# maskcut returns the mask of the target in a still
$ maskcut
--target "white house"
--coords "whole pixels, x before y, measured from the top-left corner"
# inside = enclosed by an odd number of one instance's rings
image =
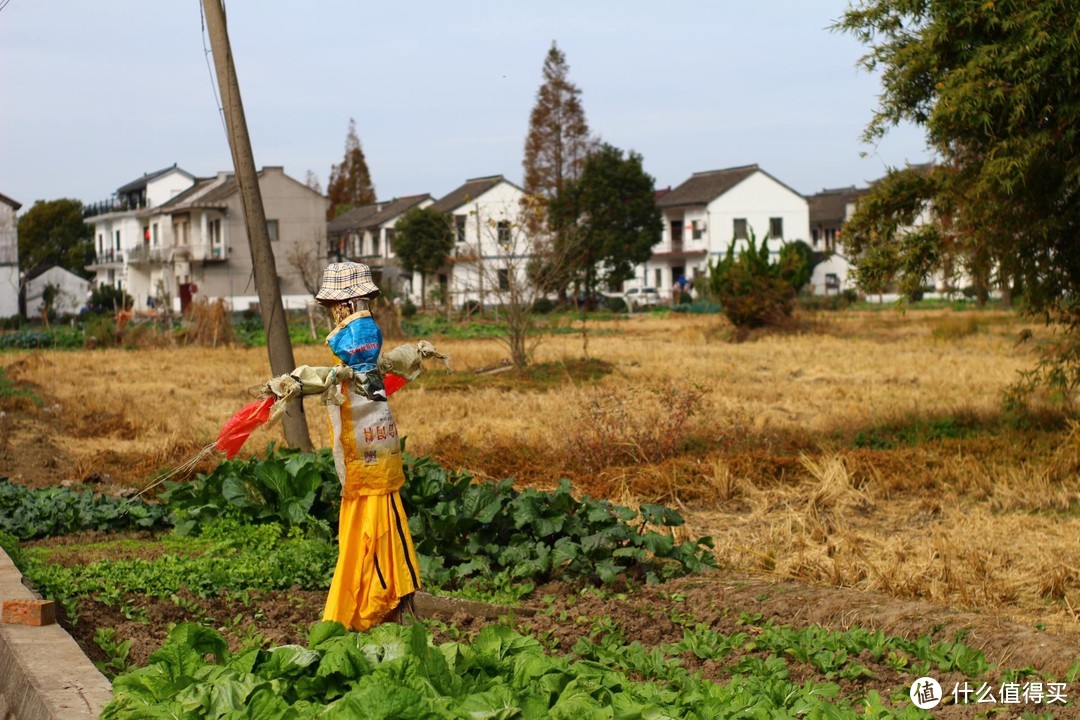
[[[454,247],[448,266],[435,277],[439,293],[457,308],[471,301],[484,305],[499,302],[500,294],[509,290],[510,282],[525,282],[526,264],[532,253],[530,238],[523,228],[522,205],[526,191],[501,175],[473,178],[435,202],[431,207],[447,214],[452,221],[455,237]],[[421,287],[420,277],[417,273],[412,282],[412,296],[418,300]],[[433,288],[429,280],[429,294]]]
[[[20,203],[0,193],[0,318],[19,315],[19,279],[17,225],[16,213],[21,207]]]
[[[246,310],[258,302],[250,250],[239,185],[234,175],[223,171],[213,177],[195,178],[186,173],[187,185],[175,178],[167,193],[153,194],[150,182],[146,184],[146,204],[133,210],[108,212],[94,219],[98,256],[92,268],[97,274],[97,283],[117,285],[133,296],[135,311],[144,311],[164,303],[176,310],[184,310],[193,298],[224,299],[233,310]],[[305,253],[318,260],[326,246],[326,197],[285,174],[282,167],[266,166],[257,173],[284,306],[298,310],[313,298],[304,283]],[[142,226],[133,243],[125,239],[133,229]],[[102,238],[109,238],[112,231],[113,245]]]
[[[808,204],[806,198],[754,164],[698,173],[670,191],[658,193],[657,204],[662,211],[664,226],[660,242],[655,246],[652,258],[636,268],[635,279],[626,285],[657,289],[663,297],[672,298],[681,277],[690,281],[707,273],[709,262],[725,254],[731,243],[747,239],[752,232],[759,242],[766,241],[772,253],[778,253],[783,243],[806,239],[809,226]]]
[[[52,304],[53,311],[58,315],[75,315],[86,305],[91,285],[89,281],[59,266],[52,266],[29,273],[26,284],[26,314],[28,318],[40,317],[46,301],[46,296],[51,290],[52,296],[49,300]]]
[[[334,261],[349,260],[366,264],[371,268],[374,281],[386,295],[392,295],[403,289],[407,291],[411,288],[411,278],[400,279],[401,271],[394,258],[392,248],[395,224],[405,212],[413,208],[426,208],[435,201],[429,194],[418,194],[356,207],[327,223],[328,258]],[[403,281],[405,288],[399,287]]]
[[[843,225],[852,216],[858,198],[866,193],[868,189],[851,187],[827,189],[808,197],[810,226],[810,245],[817,261],[810,283],[812,291],[815,295],[835,294],[854,288],[854,281],[851,275],[852,265],[844,247],[842,232]]]
[[[112,199],[86,206],[84,210],[88,223],[92,225],[95,259],[86,269],[94,273],[94,286],[109,285],[127,291],[134,300],[136,310],[146,310],[148,298],[154,298],[156,291],[147,275],[134,270],[130,261],[145,249],[161,249],[169,240],[165,235],[172,230],[161,222],[157,208],[195,185],[195,176],[175,165],[147,174],[118,188]]]

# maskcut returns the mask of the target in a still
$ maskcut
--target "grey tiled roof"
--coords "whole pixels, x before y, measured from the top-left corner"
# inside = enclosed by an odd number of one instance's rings
[[[209,186],[217,180],[216,176],[211,178],[195,178],[195,183],[190,187],[160,205],[160,209],[164,211],[169,211],[182,206],[187,206],[193,199],[198,197],[202,193],[206,191]]]
[[[126,184],[117,189],[116,194],[121,195],[143,188],[151,181],[166,174],[174,170],[178,170],[187,174],[174,163],[173,165],[150,173],[146,173],[141,177]]]
[[[366,227],[370,225],[368,221],[379,213],[379,203],[373,203],[353,208],[337,217],[327,223],[327,234],[339,234],[360,227]]]
[[[353,209],[328,222],[327,231],[329,235],[337,235],[364,228],[375,227],[396,217],[413,207],[432,198],[428,193],[395,198],[389,201],[364,205]]]
[[[852,186],[844,188],[826,189],[807,198],[809,207],[809,219],[811,226],[822,225],[831,225],[840,226],[846,219],[846,205],[867,192],[867,189],[861,189]]]
[[[722,195],[754,173],[760,170],[757,164],[695,173],[690,178],[666,194],[656,202],[660,208],[693,205],[705,205]]]
[[[382,208],[368,223],[368,225],[379,225],[398,216],[427,199],[431,199],[430,195],[426,193],[424,194],[400,197],[383,204]]]
[[[449,213],[481,195],[500,183],[506,181],[502,175],[491,176],[471,179],[461,186],[436,201],[431,207],[437,210]]]

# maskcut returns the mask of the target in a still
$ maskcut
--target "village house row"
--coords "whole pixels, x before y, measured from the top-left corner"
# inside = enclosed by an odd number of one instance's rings
[[[524,190],[501,175],[474,178],[439,198],[423,193],[360,206],[327,223],[327,198],[274,166],[267,166],[258,175],[285,308],[301,309],[312,299],[304,281],[305,269],[344,259],[368,263],[383,291],[420,303],[421,288],[460,307],[469,301],[495,305],[510,282],[524,280],[521,210]],[[148,311],[165,302],[180,311],[194,299],[224,299],[238,312],[258,303],[238,183],[231,173],[221,172],[213,177],[197,177],[175,165],[143,176],[118,188],[109,200],[86,207],[87,223],[92,226],[94,250],[91,285],[59,268],[35,270],[27,289],[27,314],[33,316],[46,283],[57,285],[77,312],[90,286],[112,285],[132,295],[136,311]],[[663,233],[650,258],[621,289],[654,288],[665,302],[673,297],[682,280],[690,282],[706,273],[709,262],[726,252],[730,243],[754,235],[776,253],[784,242],[803,240],[821,257],[810,284],[815,294],[838,293],[849,286],[849,264],[840,241],[840,229],[862,191],[850,186],[805,197],[760,168],[757,164],[696,173],[677,187],[657,191],[656,202],[663,215]],[[429,206],[447,214],[456,234],[451,261],[425,281],[401,272],[394,253],[394,225],[408,209]],[[0,194],[0,318],[17,312],[5,298],[18,284],[14,218],[20,204]]]

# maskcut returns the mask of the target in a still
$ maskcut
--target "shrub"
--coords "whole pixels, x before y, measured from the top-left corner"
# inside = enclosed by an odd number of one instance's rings
[[[605,305],[607,309],[613,312],[625,312],[629,309],[623,297],[608,297],[605,302]]]
[[[796,245],[785,245],[776,263],[771,261],[767,243],[763,240],[759,247],[755,236],[751,230],[745,250],[736,255],[736,240],[732,241],[725,256],[710,265],[709,281],[711,293],[720,303],[726,316],[736,328],[737,337],[744,337],[747,331],[764,326],[785,326],[790,320],[798,287],[809,277],[806,258]]]
[[[120,310],[130,310],[133,306],[133,298],[123,290],[110,285],[101,285],[93,290],[88,303],[88,311],[94,313],[114,313]]]
[[[533,312],[539,314],[547,314],[553,311],[557,306],[557,302],[545,297],[540,297],[533,304]]]

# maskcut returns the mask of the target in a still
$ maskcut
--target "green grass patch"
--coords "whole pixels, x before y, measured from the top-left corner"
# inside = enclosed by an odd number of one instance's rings
[[[27,401],[38,407],[43,405],[42,399],[29,387],[24,384],[11,381],[6,377],[5,368],[0,367],[0,401],[7,399],[12,399],[18,401]]]
[[[852,440],[854,447],[878,450],[886,450],[904,446],[917,446],[938,441],[968,438],[994,431],[976,418],[970,417],[945,416],[938,418],[910,418],[900,421],[878,425],[868,429],[858,431]]]

